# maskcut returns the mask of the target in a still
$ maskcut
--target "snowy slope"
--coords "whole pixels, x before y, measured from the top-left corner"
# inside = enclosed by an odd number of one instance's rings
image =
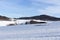
[[[29,22],[31,20],[15,20],[17,21],[12,20],[10,21],[0,21],[0,26],[6,26],[10,24],[16,24],[14,23],[19,24],[25,24],[25,22]],[[42,22],[41,20],[33,20],[35,21]],[[43,20],[43,22],[44,22],[44,21]]]
[[[32,25],[22,25],[10,26],[4,27],[0,27],[0,40],[60,40],[60,22],[53,22],[45,25],[44,23],[44,26],[40,26]],[[39,25],[41,24],[36,24]]]
[[[14,24],[16,22],[12,21],[0,21],[0,26],[6,26],[10,24]]]

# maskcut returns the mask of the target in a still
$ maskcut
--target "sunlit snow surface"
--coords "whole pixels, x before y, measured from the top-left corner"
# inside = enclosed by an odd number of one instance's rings
[[[26,25],[22,25],[10,26],[0,26],[0,40],[60,40],[60,22],[50,22],[46,24],[36,24],[32,25],[34,24],[28,25],[30,24]]]

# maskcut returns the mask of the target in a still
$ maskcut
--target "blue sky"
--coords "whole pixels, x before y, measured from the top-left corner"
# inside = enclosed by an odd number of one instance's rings
[[[0,0],[0,15],[14,18],[15,17],[19,17],[32,16],[38,15],[45,14],[53,16],[60,17],[60,0]]]

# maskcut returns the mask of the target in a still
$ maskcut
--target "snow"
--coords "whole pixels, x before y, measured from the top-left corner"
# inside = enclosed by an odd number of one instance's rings
[[[0,26],[6,26],[10,24],[14,24],[16,22],[12,21],[0,21]]]
[[[14,21],[13,20],[9,21],[0,21],[0,26],[6,26],[10,24],[15,24],[15,23],[19,24],[24,23],[27,21],[31,21],[29,20],[18,20]]]
[[[60,40],[60,22],[58,21],[53,21],[55,22],[51,21],[46,24],[35,24],[21,25],[17,25],[11,26],[7,26],[5,25],[11,24],[15,24],[15,22],[18,24],[25,23],[27,21],[31,21],[29,20],[18,20],[14,21],[0,21],[0,40]],[[33,20],[35,21],[39,21],[40,22],[42,20]]]
[[[15,22],[13,18],[11,21],[0,21],[0,26],[6,26],[10,24],[16,24],[14,23],[21,24],[25,24],[25,22],[28,22],[32,20],[16,20]],[[36,21],[40,22],[44,22],[46,21],[38,20],[33,20]]]
[[[31,20],[16,20],[17,24],[19,24],[24,23],[29,21]]]
[[[44,23],[44,26],[35,26],[37,25],[41,25],[39,24],[34,25],[36,24],[33,25],[22,25],[10,26],[0,27],[0,40],[60,40],[60,22],[51,22],[53,23],[49,23],[45,25]],[[56,24],[57,24],[57,25],[56,26]]]

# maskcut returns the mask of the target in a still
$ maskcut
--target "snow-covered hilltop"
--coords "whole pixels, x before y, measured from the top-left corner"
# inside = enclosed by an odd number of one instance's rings
[[[0,26],[6,26],[8,24],[13,23],[13,21],[11,21],[9,17],[3,16],[0,15]]]

